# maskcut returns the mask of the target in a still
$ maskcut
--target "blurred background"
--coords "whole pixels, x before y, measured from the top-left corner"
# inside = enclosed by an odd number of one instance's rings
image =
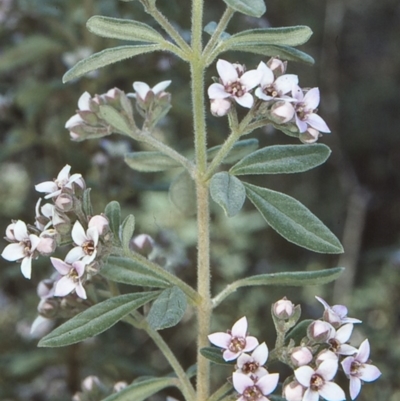
[[[316,58],[314,67],[289,62],[288,72],[298,74],[303,87],[320,87],[322,97],[320,113],[333,131],[319,140],[332,148],[333,154],[324,166],[299,175],[249,177],[249,181],[289,194],[304,203],[343,241],[346,252],[341,256],[315,254],[287,242],[270,229],[248,202],[238,216],[228,219],[215,204],[212,210],[212,257],[214,294],[231,281],[249,274],[285,271],[314,270],[340,266],[347,267],[346,273],[337,282],[318,288],[259,288],[239,290],[216,310],[212,329],[223,331],[244,314],[249,318],[251,333],[273,346],[275,336],[270,316],[270,304],[286,295],[295,303],[301,303],[304,318],[319,318],[323,310],[313,297],[318,294],[332,304],[347,304],[349,315],[364,320],[355,330],[354,345],[358,346],[365,337],[370,339],[373,361],[384,374],[378,382],[364,386],[358,400],[398,401],[400,396],[400,293],[400,3],[396,0],[268,0],[268,12],[261,20],[236,14],[228,28],[230,34],[247,28],[309,25],[314,33],[310,41],[299,48]],[[0,0],[0,226],[5,228],[13,218],[33,223],[38,196],[33,185],[55,177],[65,164],[72,165],[72,173],[81,172],[91,188],[96,213],[102,212],[109,201],[116,199],[121,203],[124,214],[133,213],[136,218],[136,232],[151,234],[161,249],[170,269],[191,284],[195,283],[196,232],[193,217],[182,216],[168,201],[168,189],[175,172],[146,175],[132,171],[122,162],[125,151],[141,150],[142,146],[117,136],[78,143],[71,142],[63,125],[74,114],[79,96],[85,91],[101,94],[114,87],[131,93],[133,81],[145,81],[151,86],[165,79],[171,79],[172,109],[160,127],[159,137],[187,155],[192,147],[192,128],[187,66],[168,54],[160,53],[138,57],[104,69],[63,86],[61,76],[80,59],[119,42],[93,36],[85,28],[85,21],[94,14],[135,19],[156,26],[137,1],[127,3],[113,0]],[[120,323],[109,331],[87,342],[62,349],[41,349],[36,347],[38,340],[29,334],[31,324],[37,315],[36,285],[50,274],[51,266],[42,258],[34,262],[33,277],[29,282],[23,278],[17,265],[0,259],[0,401],[25,401],[70,400],[87,375],[97,375],[108,387],[120,380],[131,381],[140,375],[167,374],[168,368],[163,358],[143,334]],[[195,361],[193,316],[188,312],[183,323],[184,329],[167,329],[162,333],[187,368]],[[180,0],[159,1],[159,7],[174,23],[185,38],[189,37],[189,2]],[[261,145],[298,143],[296,139],[267,127],[251,134]],[[228,134],[225,120],[209,117],[209,147],[222,143]],[[224,9],[223,0],[206,0],[205,23],[218,19]],[[242,53],[226,53],[222,58],[254,68],[262,58]],[[215,367],[215,376],[223,380],[231,373],[223,367]],[[216,72],[213,64],[208,73],[208,84]]]

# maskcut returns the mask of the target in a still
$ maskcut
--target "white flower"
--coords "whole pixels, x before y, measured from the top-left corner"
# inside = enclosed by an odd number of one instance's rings
[[[320,364],[316,370],[313,369],[309,366],[303,366],[295,370],[294,373],[297,380],[300,384],[306,388],[302,401],[318,401],[320,396],[326,400],[331,401],[341,401],[346,399],[344,391],[335,383],[331,381],[336,374],[338,367],[338,363],[333,360],[326,360]]]
[[[247,354],[241,354],[237,360],[237,372],[245,374],[252,377],[260,378],[268,373],[266,369],[262,367],[266,362],[269,354],[267,345],[263,342],[252,352],[251,356]]]
[[[311,323],[308,327],[307,332],[307,336],[312,340],[319,343],[324,342],[326,342],[330,337],[331,339],[332,334],[334,331],[334,327],[329,323],[324,321],[318,320],[316,320]]]
[[[248,92],[259,84],[261,77],[261,72],[256,70],[251,70],[239,75],[238,69],[232,64],[220,58],[217,63],[217,70],[219,74],[221,83],[213,83],[208,89],[208,95],[210,99],[225,99],[231,97],[240,105],[247,108],[251,108],[254,102],[254,97]]]
[[[290,354],[290,358],[293,364],[297,367],[306,365],[312,361],[313,357],[313,355],[309,347],[304,346],[294,347]]]
[[[331,333],[330,337],[327,342],[330,346],[331,350],[339,355],[351,355],[357,352],[357,348],[345,343],[349,340],[353,330],[354,325],[349,323],[344,325],[337,330],[333,329]]]
[[[231,107],[231,102],[228,100],[224,98],[219,98],[217,99],[212,99],[210,103],[210,109],[212,114],[217,117],[221,117],[226,115],[229,111]]]
[[[30,279],[31,277],[31,268],[32,258],[36,258],[37,254],[36,250],[41,240],[37,235],[29,234],[26,224],[22,221],[18,219],[13,228],[13,233],[16,243],[12,243],[6,246],[1,255],[5,259],[9,261],[17,261],[21,260],[21,272],[25,278]]]
[[[48,181],[35,185],[35,189],[39,192],[47,193],[45,199],[51,198],[60,195],[63,189],[67,188],[71,189],[73,182],[84,188],[83,180],[82,182],[81,178],[81,174],[74,174],[70,176],[69,171],[70,173],[71,166],[66,164],[59,173],[57,177],[54,181]]]
[[[272,374],[267,374],[258,379],[256,382],[252,380],[252,378],[242,373],[234,372],[232,378],[233,383],[235,390],[242,396],[236,401],[270,401],[266,396],[272,393],[275,389],[278,383],[279,376],[280,375],[276,373]]]
[[[51,257],[51,261],[54,267],[63,277],[55,283],[54,295],[63,297],[69,294],[75,290],[78,296],[83,299],[86,299],[86,293],[81,281],[81,277],[82,277],[85,271],[85,263],[82,261],[76,261],[71,264],[56,258]]]
[[[304,396],[305,388],[301,385],[295,380],[285,386],[284,391],[283,389],[283,394],[287,401],[302,401]]]
[[[302,90],[299,86],[295,85],[292,90],[292,97],[296,99],[295,108],[296,112],[295,117],[297,126],[300,132],[301,133],[306,132],[308,125],[321,132],[330,133],[330,130],[324,120],[320,116],[315,113],[320,101],[320,96],[318,88],[313,88],[308,91],[304,94]]]
[[[337,354],[331,350],[325,349],[318,354],[315,361],[316,365],[319,366],[323,361],[328,360],[333,360],[337,363],[339,362],[339,358]]]
[[[224,349],[223,357],[225,361],[230,361],[235,359],[241,355],[242,353],[254,350],[258,346],[258,341],[255,337],[247,336],[247,329],[248,325],[246,317],[241,317],[233,326],[230,332],[227,333],[219,332],[211,334],[208,337],[209,341],[213,344]]]
[[[358,351],[355,356],[350,356],[344,359],[341,363],[345,374],[350,380],[350,396],[353,401],[358,395],[361,389],[361,381],[370,382],[375,380],[379,378],[381,374],[380,370],[376,366],[366,363],[368,360],[370,352],[370,347],[369,342],[366,338],[360,346]]]
[[[353,318],[347,317],[348,310],[346,306],[342,305],[335,305],[331,307],[326,301],[316,295],[315,297],[324,307],[325,311],[324,309],[323,319],[328,322],[334,327],[338,327],[346,323],[361,323],[361,320]]]
[[[80,97],[78,101],[78,109],[81,111],[90,111],[90,102],[91,96],[88,92],[84,92]],[[65,127],[66,129],[70,130],[74,127],[85,122],[79,114],[75,114],[66,122]]]
[[[142,100],[145,101],[146,97],[149,92],[154,92],[152,93],[156,96],[161,93],[171,84],[171,80],[166,80],[168,81],[163,81],[157,84],[152,88],[149,87],[149,85],[143,82],[137,81],[133,83],[133,87],[136,93],[134,94],[129,94],[131,98],[132,97],[138,97]]]

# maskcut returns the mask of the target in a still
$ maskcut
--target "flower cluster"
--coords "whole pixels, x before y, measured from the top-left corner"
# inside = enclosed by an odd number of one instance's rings
[[[319,88],[314,88],[307,90],[303,89],[298,86],[299,81],[297,75],[286,73],[287,64],[276,58],[272,58],[266,63],[260,62],[257,69],[246,71],[245,66],[238,64],[233,64],[221,59],[217,63],[217,69],[219,76],[219,82],[213,83],[208,89],[208,94],[211,101],[211,111],[216,116],[224,116],[229,112],[233,101],[246,108],[253,109],[255,117],[259,114],[267,117],[273,123],[277,125],[287,124],[288,126],[293,125],[297,128],[301,141],[307,143],[314,143],[318,138],[321,132],[329,134],[330,130],[324,120],[316,113],[320,100]]]

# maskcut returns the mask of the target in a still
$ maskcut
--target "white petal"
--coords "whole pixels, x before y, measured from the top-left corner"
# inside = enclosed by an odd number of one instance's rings
[[[329,381],[333,379],[336,374],[338,367],[338,362],[329,358],[321,363],[316,371],[316,373],[320,374],[324,379],[324,380]]]
[[[6,246],[1,255],[3,258],[9,261],[16,261],[21,259],[25,257],[25,246],[22,244],[17,243],[13,243]]]
[[[230,343],[232,336],[227,333],[219,332],[211,334],[207,336],[210,342],[218,347],[225,349],[227,349]]]
[[[224,86],[218,83],[213,83],[208,89],[208,95],[210,99],[221,99],[225,98],[230,97],[230,95],[227,91],[226,93]]]
[[[237,81],[238,77],[238,74],[236,68],[230,63],[225,60],[221,59],[219,59],[216,66],[217,68],[218,73],[221,79],[224,84],[231,83]]]
[[[143,82],[138,81],[133,83],[133,87],[139,97],[144,100],[145,99],[148,92],[149,92],[150,88],[147,84]]]
[[[165,80],[167,81],[163,81],[157,84],[152,88],[152,92],[156,95],[161,92],[165,90],[171,83],[171,80]]]
[[[67,184],[65,186],[69,188],[71,187],[71,184],[79,180],[82,176],[82,175],[78,173],[74,173],[76,174],[71,175],[68,180]]]
[[[320,297],[316,296],[314,297],[323,305],[325,309],[329,309],[330,307],[328,303]]]
[[[36,185],[35,186],[36,191],[43,193],[50,193],[58,190],[58,188],[57,184],[53,181],[48,181],[46,182],[40,183]]]
[[[302,366],[294,371],[295,376],[298,382],[305,387],[309,387],[312,375],[315,373],[313,369],[309,366]]]
[[[341,363],[343,370],[347,377],[349,377],[351,374],[351,368],[352,364],[355,360],[355,358],[353,357],[346,357]]]
[[[262,377],[258,380],[256,384],[261,390],[264,395],[268,395],[274,391],[278,383],[279,378],[279,374],[277,373],[273,373],[275,374],[269,374]]]
[[[79,124],[83,123],[84,121],[79,114],[76,114],[74,115],[68,119],[68,120],[65,124],[65,128],[68,129],[72,128]]]
[[[83,273],[84,275],[86,264],[82,261],[77,261],[73,263],[72,266],[76,271],[78,273],[78,277],[82,277]]]
[[[317,108],[319,104],[320,100],[319,88],[311,88],[305,95],[303,101],[305,105],[307,110],[313,110]]]
[[[295,116],[296,124],[301,134],[307,130],[307,123],[304,121],[300,120],[296,114]]]
[[[357,353],[357,349],[354,347],[348,344],[343,344],[340,346],[339,353],[341,355],[353,355]]]
[[[253,350],[257,347],[259,343],[257,339],[255,337],[251,336],[247,336],[246,339],[246,344],[244,350],[243,348],[243,352],[248,352]]]
[[[33,252],[38,246],[41,241],[41,238],[33,234],[30,234],[29,237],[30,243],[31,241],[31,246],[30,251]]]
[[[73,264],[72,263],[78,260],[83,258],[86,254],[85,253],[81,247],[77,246],[78,247],[75,247],[69,251],[65,258],[65,262]]]
[[[244,338],[246,337],[248,325],[247,318],[244,316],[236,322],[235,323],[232,328],[231,331],[232,338],[233,337],[240,337]]]
[[[303,397],[302,401],[318,401],[319,399],[319,393],[315,391],[313,391],[309,388],[308,388],[305,393]]]
[[[376,366],[368,364],[364,364],[361,368],[360,371],[361,375],[360,377],[363,381],[370,382],[375,380],[381,376],[381,372],[380,371]]]
[[[343,390],[335,383],[331,382],[326,382],[319,391],[319,393],[322,397],[328,401],[341,401],[346,400],[345,394]]]
[[[79,110],[90,110],[89,105],[89,101],[91,98],[90,94],[88,92],[84,92],[80,97],[78,101],[78,106]]]
[[[348,341],[352,333],[353,329],[354,326],[351,324],[347,324],[341,327],[337,330],[335,338],[342,344]]]
[[[27,240],[29,237],[29,235],[26,224],[23,221],[19,220],[15,223],[14,230],[14,238],[15,236],[16,240],[21,241]]]
[[[251,356],[247,354],[243,353],[244,354],[241,354],[237,360],[237,367],[241,369],[246,363],[253,362],[254,360],[255,359]]]
[[[341,318],[343,318],[347,316],[348,310],[346,306],[344,305],[333,305],[331,309]]]
[[[274,84],[274,85],[276,89],[280,95],[286,94],[290,92],[294,86],[298,84],[298,76],[294,74],[286,74],[277,78]]]
[[[73,240],[76,245],[81,245],[85,242],[86,242],[88,238],[87,237],[85,232],[82,226],[79,221],[76,221],[73,227],[71,234]]]
[[[318,115],[314,113],[312,113],[307,116],[307,123],[312,127],[316,129],[321,132],[328,133],[330,133],[331,132],[325,121]]]
[[[84,264],[89,264],[96,258],[97,250],[96,250],[91,254],[93,255],[86,255],[82,258],[82,262],[86,263]]]
[[[83,299],[87,299],[87,296],[84,287],[83,287],[81,282],[79,281],[76,286],[75,289],[76,292],[79,297]]]
[[[260,99],[266,101],[268,101],[274,99],[272,96],[265,95],[261,88],[257,88],[255,91],[255,95]]]
[[[260,71],[256,70],[252,70],[245,72],[240,78],[240,80],[241,84],[245,86],[246,90],[250,90],[260,84],[260,79],[261,81],[262,74]]]
[[[350,395],[351,399],[353,400],[357,397],[360,392],[361,388],[361,381],[359,378],[355,377],[350,377],[350,387],[349,385]]]
[[[361,344],[359,348],[358,353],[356,357],[356,360],[362,363],[364,363],[368,360],[370,353],[370,345],[368,339],[365,339]]]
[[[253,96],[249,93],[245,93],[243,96],[239,97],[234,97],[235,101],[243,107],[247,108],[251,108],[254,102],[254,100]]]
[[[28,279],[32,278],[31,277],[31,264],[32,260],[31,256],[24,258],[21,263],[21,271],[24,277]]]
[[[298,85],[295,85],[292,89],[292,97],[295,98],[298,102],[302,102],[304,97],[303,91],[301,89]]]
[[[99,232],[97,227],[90,227],[92,228],[88,228],[86,235],[87,238],[93,241],[95,247],[97,246],[99,238]]]
[[[243,393],[247,387],[250,387],[254,385],[254,383],[252,379],[246,375],[242,373],[237,372],[233,372],[232,379],[235,390],[240,394],[244,394]]]
[[[260,365],[264,365],[268,358],[268,348],[264,341],[262,344],[261,344],[253,351],[252,356],[256,362],[260,364]]]
[[[61,275],[66,275],[70,272],[71,268],[71,265],[62,260],[57,258],[51,257],[50,259],[53,266]]]
[[[261,87],[266,87],[264,86],[271,85],[274,81],[274,75],[272,71],[264,62],[260,62],[257,68],[257,70],[261,72],[262,74],[262,76],[260,82]]]
[[[226,349],[223,353],[223,359],[226,361],[231,361],[237,358],[241,353],[242,352],[233,352],[228,349]]]
[[[55,285],[55,290],[54,295],[56,296],[60,296],[62,297],[67,295],[72,292],[75,288],[76,287],[76,283],[70,278],[66,276],[63,276]]]

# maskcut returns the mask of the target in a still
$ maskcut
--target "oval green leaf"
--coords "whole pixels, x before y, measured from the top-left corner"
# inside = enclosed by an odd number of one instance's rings
[[[169,387],[176,386],[177,383],[175,378],[167,377],[165,378],[155,378],[147,379],[136,381],[130,385],[126,387],[117,393],[111,395],[103,399],[102,401],[143,401],[149,397],[165,388]]]
[[[332,232],[314,215],[303,205],[295,199],[287,195],[267,189],[244,183],[246,190],[247,196],[271,227],[287,240],[300,246],[315,252],[324,253],[343,253],[343,248],[340,242]]]
[[[103,332],[111,327],[131,312],[156,298],[159,292],[143,292],[145,293],[126,294],[109,299],[93,306],[77,315],[63,324],[41,339],[38,345],[40,347],[61,347],[79,342],[99,334]]]
[[[135,152],[129,153],[125,155],[125,161],[128,165],[128,166],[134,170],[142,172],[157,172],[164,171],[170,168],[182,167],[181,165],[174,160],[160,152],[152,151],[142,151],[140,152]]]
[[[128,135],[130,135],[135,128],[136,127],[130,127],[127,121],[124,116],[119,113],[115,108],[109,105],[99,105],[99,114],[102,119],[112,127],[114,132],[119,133],[119,132]]]
[[[193,180],[188,173],[184,171],[176,177],[173,181],[170,186],[169,193],[169,197],[172,203],[184,214],[188,216],[194,215],[196,212],[196,190],[195,185]]]
[[[225,361],[223,358],[222,353],[223,355],[223,350],[219,348],[213,347],[205,347],[200,349],[200,352],[202,356],[211,361],[214,363],[222,365],[231,365],[235,363],[234,361]]]
[[[71,80],[82,76],[87,73],[111,64],[139,55],[160,50],[161,46],[157,44],[153,44],[151,45],[141,45],[123,46],[106,49],[100,52],[94,54],[79,62],[66,73],[63,77],[63,82],[65,83]]]
[[[114,238],[119,240],[119,230],[121,222],[121,209],[119,203],[116,201],[112,201],[106,205],[105,210],[105,214],[109,221],[111,231],[113,232],[114,236]]]
[[[321,144],[315,144],[311,145],[279,145],[266,147],[252,153],[241,160],[230,169],[230,173],[235,175],[256,174],[271,174],[304,172],[320,165],[326,161],[331,152],[328,146]]]
[[[87,22],[87,27],[89,31],[99,36],[109,38],[132,41],[137,41],[155,43],[160,43],[164,41],[162,35],[148,25],[137,21],[100,16],[92,16]]]
[[[147,267],[139,262],[138,260],[133,260],[129,258],[113,256],[110,256],[105,264],[100,270],[100,274],[107,279],[119,283],[137,286],[152,287],[164,288],[170,286],[170,283],[160,277]]]
[[[259,144],[258,140],[254,138],[243,140],[236,142],[228,154],[222,162],[224,164],[229,164],[234,163],[241,159],[258,148]],[[207,150],[207,159],[212,160],[219,151],[223,145],[218,145]]]
[[[131,253],[129,245],[133,235],[135,227],[135,219],[133,215],[128,215],[123,222],[121,226],[121,240],[122,244],[125,254],[129,255]]]
[[[222,207],[227,217],[234,217],[242,208],[246,198],[246,189],[239,179],[226,172],[218,172],[212,178],[210,184],[210,192],[212,199]]]
[[[295,344],[300,344],[301,340],[305,337],[307,337],[307,332],[308,326],[315,320],[309,319],[307,319],[302,321],[298,324],[291,330],[289,331],[285,337],[285,344],[288,344],[290,340],[293,340]]]
[[[155,330],[160,330],[174,326],[178,324],[182,318],[186,310],[187,304],[186,296],[179,287],[174,286],[164,290],[155,301],[151,307],[147,317],[147,320],[150,326]]]
[[[266,12],[266,8],[264,0],[223,0],[226,4],[236,11],[253,17],[260,17]]]

